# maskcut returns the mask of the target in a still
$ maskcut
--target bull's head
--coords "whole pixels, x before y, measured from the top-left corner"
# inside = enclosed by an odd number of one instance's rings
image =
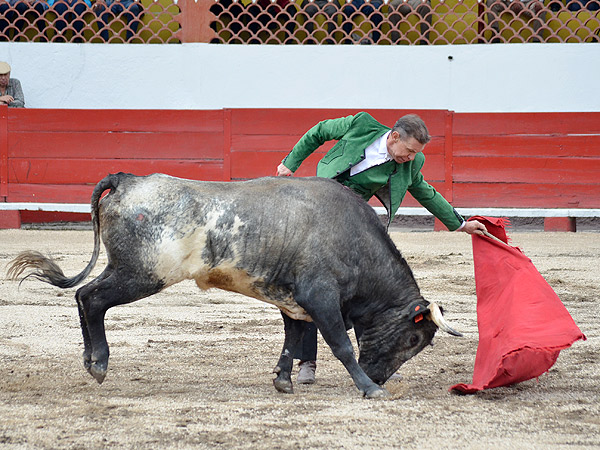
[[[431,343],[438,328],[455,336],[463,336],[455,330],[446,322],[439,306],[421,299],[404,308],[392,308],[379,315],[369,324],[362,324],[365,328],[359,342],[359,364],[370,378],[376,383],[381,385],[407,361]]]

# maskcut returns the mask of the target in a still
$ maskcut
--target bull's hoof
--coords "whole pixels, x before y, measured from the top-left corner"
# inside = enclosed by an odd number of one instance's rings
[[[365,398],[373,399],[374,398],[384,398],[390,395],[389,394],[386,389],[376,386],[374,386],[366,391],[364,394]]]
[[[293,385],[291,381],[282,379],[278,377],[273,380],[273,383],[277,391],[288,394],[292,394],[294,393],[293,389]]]
[[[107,370],[107,369],[106,365],[101,365],[97,363],[91,363],[88,368],[87,366],[86,368],[87,370],[99,384],[102,384],[106,376]]]

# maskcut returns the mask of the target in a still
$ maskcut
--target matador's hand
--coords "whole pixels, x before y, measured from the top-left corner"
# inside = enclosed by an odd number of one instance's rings
[[[461,231],[463,231],[469,234],[474,234],[483,235],[483,231],[487,232],[485,225],[480,222],[476,220],[472,220],[474,221],[469,221],[465,223],[465,225],[462,229]]]
[[[277,167],[277,171],[276,175],[279,176],[290,176],[294,173],[289,169],[282,163]]]

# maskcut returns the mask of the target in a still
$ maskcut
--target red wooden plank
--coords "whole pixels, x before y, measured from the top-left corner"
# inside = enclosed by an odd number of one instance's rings
[[[91,222],[91,214],[87,213],[67,213],[61,212],[39,211],[21,211],[21,223],[42,223],[65,222]]]
[[[512,156],[519,157],[528,156],[559,157],[600,157],[600,135],[560,136],[524,136],[454,136],[454,156]]]
[[[14,211],[8,210],[10,211],[0,211],[0,229],[17,229],[21,228],[21,216],[20,211]]]
[[[502,182],[506,183],[515,182],[525,183],[590,184],[600,184],[600,159],[570,158],[532,158],[528,157],[516,158],[489,157],[485,158],[477,157],[460,157],[454,156],[454,182]]]
[[[47,158],[50,156],[58,158],[80,158],[84,159],[101,158],[115,158],[158,159],[162,158],[193,159],[201,158],[206,159],[223,159],[223,132],[191,133],[159,132],[155,133],[91,132],[19,132],[10,134],[9,145],[9,157]]]
[[[233,179],[244,179],[275,175],[276,168],[287,154],[286,152],[236,152],[232,154],[232,162],[231,175]],[[426,180],[431,181],[443,181],[445,176],[444,169],[444,155],[428,155],[423,170],[423,174]],[[322,154],[314,153],[306,159],[295,174],[297,176],[314,176],[316,173],[316,168],[318,161],[322,158]]]
[[[444,182],[445,178],[445,158],[443,154],[439,155],[426,155],[426,160],[422,170],[422,174],[427,182],[436,181]],[[445,195],[445,187],[442,187],[440,192]]]
[[[282,151],[287,152],[291,151],[294,146],[302,136],[298,135],[241,135],[237,134],[232,136],[232,152],[241,151],[256,151],[260,152],[267,151]],[[425,155],[438,154],[444,154],[444,139],[435,136],[426,146],[424,151]],[[334,146],[336,141],[329,141],[316,150],[320,153],[325,153]]]
[[[272,176],[276,174],[276,169],[288,152],[236,152],[232,154],[231,169],[231,179],[245,179],[256,178],[264,176]],[[295,174],[295,176],[314,176],[316,173],[316,166],[323,154],[315,153],[306,159]]]
[[[232,147],[231,143],[232,139],[231,132],[231,110],[224,110],[223,121],[224,125],[223,140],[223,145],[222,149],[223,153],[223,181],[231,181],[231,157]]]
[[[95,184],[83,185],[72,185],[30,184],[10,183],[7,202],[22,202],[77,203],[90,203],[91,195]]]
[[[279,151],[289,152],[302,136],[300,135],[247,135],[233,134],[231,137],[231,145],[232,152],[243,151],[254,151],[258,152]],[[316,151],[324,153],[335,144],[332,142],[324,145]]]
[[[453,113],[449,111],[446,114],[445,134],[444,145],[444,158],[443,162],[444,166],[444,189],[443,194],[447,201],[452,202],[453,194],[452,190],[453,188],[453,153],[454,143],[452,131],[453,129]]]
[[[208,180],[214,181],[222,179],[223,169],[221,161],[186,160],[133,160],[129,159],[117,160],[91,160],[55,159],[37,159],[33,160],[21,159],[10,159],[9,183],[58,184],[81,184],[90,183],[95,184],[109,173],[122,172],[129,172],[138,175],[145,175],[158,172],[184,178]]]
[[[576,113],[456,113],[454,120],[454,135],[500,135],[533,134],[551,135],[566,134],[600,134],[600,112],[594,112]]]
[[[487,207],[536,208],[600,208],[600,185],[562,184],[494,183],[454,183],[454,199],[453,203],[455,207]]]
[[[355,114],[361,111],[360,109],[234,109],[232,113],[232,133],[237,134],[282,134],[301,135],[322,120],[337,118]],[[418,114],[425,121],[432,136],[444,136],[445,110],[396,110],[366,109],[373,117],[382,123],[391,127],[401,116],[411,113]]]
[[[22,109],[12,108],[9,114],[9,131],[105,131],[170,132],[220,132],[223,128],[223,110],[81,110],[59,109]]]

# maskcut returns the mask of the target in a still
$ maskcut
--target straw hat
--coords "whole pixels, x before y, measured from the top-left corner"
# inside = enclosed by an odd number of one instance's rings
[[[1,61],[0,62],[0,74],[5,74],[10,73],[11,69],[10,65],[8,63]]]

